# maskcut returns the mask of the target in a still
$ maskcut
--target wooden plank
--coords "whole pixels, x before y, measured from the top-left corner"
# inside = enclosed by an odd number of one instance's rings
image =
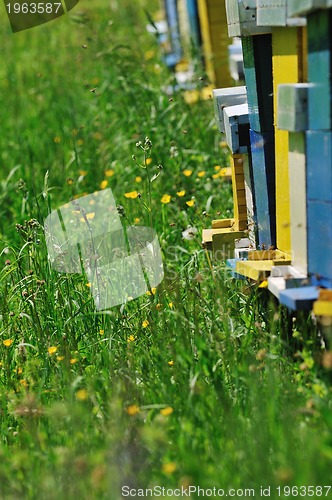
[[[272,68],[272,39],[270,34],[253,37],[242,37],[243,58],[245,78],[246,79],[249,117],[250,126],[252,130],[259,132],[269,131],[273,129],[273,91]]]
[[[231,219],[227,219],[213,220],[212,223],[212,227],[213,229],[228,228],[233,227],[235,223],[234,219],[233,218]]]
[[[249,36],[268,33],[270,32],[270,27],[266,26],[259,26],[257,23],[257,19],[256,0],[246,0],[242,1],[234,0],[226,0],[226,6],[228,30],[229,37],[245,36]]]
[[[321,289],[319,292],[319,300],[325,301],[329,301],[332,302],[332,289]]]
[[[199,23],[198,12],[197,1],[195,0],[186,0],[186,2],[188,18],[190,26],[190,34],[191,40],[192,40],[195,47],[200,47],[201,43],[201,35]]]
[[[294,18],[289,18],[288,8],[289,0],[257,0],[257,24],[263,26],[265,25],[270,26],[303,26],[305,23],[305,18],[298,17]]]
[[[309,130],[318,130],[331,129],[332,125],[331,114],[332,114],[331,91],[331,68],[332,64],[331,43],[332,19],[332,14],[330,10],[320,11],[310,14],[307,19],[308,24],[307,28],[308,40],[308,79],[309,83],[313,84],[309,89],[308,103],[309,111]]]
[[[236,270],[236,263],[238,259],[227,259],[226,264],[229,269],[230,267],[232,277],[236,279],[240,279],[243,280],[246,278],[242,275],[237,273]]]
[[[319,300],[314,302],[313,307],[313,311],[316,316],[332,316],[332,301],[327,301]]]
[[[318,200],[309,200],[308,198],[307,203],[308,244],[308,270],[309,274],[312,274],[328,280],[332,280],[332,261],[331,257],[332,253],[332,202]]]
[[[290,218],[291,246],[293,258],[293,265],[303,273],[307,274],[307,232],[306,209],[306,166],[305,143],[305,133],[289,133],[289,171],[290,193]]]
[[[225,107],[243,104],[247,103],[247,92],[245,86],[241,86],[237,87],[233,87],[218,89],[213,89],[213,96],[215,116],[221,132],[225,133],[224,119],[224,115],[223,111]]]
[[[275,217],[275,180],[274,157],[274,135],[272,131],[270,132],[261,133],[250,130],[251,156],[251,161],[252,175],[255,193],[255,221],[257,225],[258,239],[258,244],[262,249],[276,246]]]
[[[256,208],[254,190],[254,184],[252,174],[252,169],[250,165],[249,159],[247,155],[244,155],[243,169],[244,171],[244,179],[245,193],[247,209],[247,215],[248,235],[250,243],[254,249],[258,243],[257,226],[255,222],[256,218]]]
[[[332,132],[328,131],[310,131],[312,130],[306,132],[306,148],[307,170],[307,198],[313,200],[319,200],[332,202]]]
[[[229,148],[233,154],[247,152],[249,141],[249,129],[248,108],[247,104],[243,104],[239,105],[226,107],[223,109],[226,140]],[[243,174],[243,166],[242,168],[242,176]]]
[[[242,230],[246,228],[246,223],[247,211],[246,204],[243,205],[242,200],[240,206],[239,201],[239,191],[243,192],[244,184],[244,171],[243,167],[244,161],[244,155],[232,155],[230,162],[232,173],[232,179],[233,201],[234,211],[235,229]]]
[[[276,199],[276,224],[277,244],[278,248],[286,252],[291,249],[290,216],[289,166],[288,159],[288,132],[283,130],[279,130],[276,126],[275,131],[275,177]],[[273,82],[274,104],[275,113],[274,118],[275,125],[277,125],[277,89],[280,84],[291,83],[297,83],[299,78],[298,69],[298,55],[297,51],[298,33],[297,28],[273,28],[272,33],[273,67]]]
[[[303,83],[298,83],[294,84],[279,84],[277,90],[278,94],[277,103],[278,107],[277,112],[277,129],[284,130],[295,132],[304,131],[308,129],[308,92],[309,84]]]
[[[319,9],[332,8],[332,0],[288,0],[288,12],[290,16],[293,16],[307,14],[315,10]]]
[[[274,264],[272,260],[256,261],[240,261],[240,260],[236,262],[236,272],[253,280],[257,281],[261,281],[266,279],[270,274],[272,268]]]
[[[280,291],[279,298],[280,303],[284,305],[288,308],[292,310],[308,310],[312,309],[313,303],[318,297],[318,291],[317,287],[312,287],[308,286],[308,287],[297,288],[284,290]]]
[[[172,52],[169,56],[169,65],[174,66],[181,59],[182,55],[182,50],[180,40],[179,22],[178,17],[177,4],[176,0],[165,0],[165,8],[166,12],[169,36]]]
[[[212,84],[216,87],[228,87],[232,86],[233,82],[230,75],[228,64],[228,45],[226,23],[226,11],[223,2],[220,3],[220,14],[221,12],[223,21],[212,23],[210,12],[214,4],[213,0],[198,0],[198,8],[204,58],[205,65],[208,76]]]

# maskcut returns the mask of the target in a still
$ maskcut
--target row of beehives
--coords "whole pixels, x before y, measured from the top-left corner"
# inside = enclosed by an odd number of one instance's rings
[[[175,69],[179,79],[183,75],[184,83],[187,83],[186,78],[190,78],[191,65],[193,56],[203,60],[209,82],[215,87],[223,87],[233,85],[233,79],[238,80],[242,78],[243,74],[242,54],[240,44],[230,40],[227,31],[226,10],[224,2],[215,0],[163,0],[166,22],[159,23],[157,27],[164,33],[160,41],[166,41],[165,61],[168,66]]]
[[[225,133],[231,156],[234,209],[234,219],[214,221],[211,229],[203,231],[204,243],[227,260],[235,275],[259,281],[267,280],[270,291],[279,298],[279,302],[294,310],[312,308],[317,316],[332,317],[332,52],[332,0],[226,0],[227,21],[229,36],[241,36],[246,86],[214,89],[215,109],[221,132]]]

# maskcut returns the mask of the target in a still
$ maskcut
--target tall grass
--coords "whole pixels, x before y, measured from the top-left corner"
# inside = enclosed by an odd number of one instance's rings
[[[1,166],[0,209],[0,377],[1,389],[0,498],[70,499],[75,497],[118,500],[124,484],[136,489],[160,485],[171,489],[194,484],[203,488],[254,488],[258,497],[260,486],[271,486],[271,498],[277,498],[277,485],[325,485],[331,480],[332,444],[331,392],[327,370],[330,360],[322,353],[309,317],[291,321],[287,331],[290,338],[283,336],[284,314],[263,289],[233,281],[221,263],[213,263],[200,244],[200,230],[211,225],[212,218],[231,216],[231,190],[221,173],[227,164],[227,150],[221,148],[210,101],[188,106],[180,92],[169,95],[164,91],[174,80],[162,65],[159,48],[145,30],[144,3],[84,1],[64,19],[12,36],[3,16],[0,27],[2,39],[0,72]],[[164,256],[165,280],[152,294],[106,311],[96,313],[85,275],[59,274],[50,267],[42,225],[49,211],[77,196],[109,187],[132,224],[149,224],[151,213]],[[148,136],[152,142],[149,170],[143,169],[144,153],[136,144]],[[189,226],[199,229],[192,240],[183,239],[182,233]],[[137,190],[143,197],[124,196]],[[168,203],[160,202],[165,194],[171,197]],[[149,2],[147,7],[154,13],[157,7]],[[161,172],[151,184],[150,177]]]

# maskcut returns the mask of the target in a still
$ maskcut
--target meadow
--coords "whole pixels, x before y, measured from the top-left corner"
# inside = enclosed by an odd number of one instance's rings
[[[332,496],[332,491],[318,488],[331,485],[332,443],[331,352],[325,352],[321,336],[310,316],[291,318],[270,298],[266,288],[232,279],[222,262],[217,262],[201,245],[201,230],[211,226],[212,219],[232,216],[231,186],[224,176],[229,156],[214,121],[212,100],[200,100],[194,105],[187,104],[182,91],[165,92],[174,86],[174,77],[164,66],[156,39],[146,31],[147,18],[144,8],[156,16],[157,2],[82,0],[70,14],[37,28],[13,35],[2,5],[0,67],[0,392],[0,499],[93,499],[118,500],[125,497],[125,486],[134,490],[159,486],[170,490],[168,498],[176,498],[175,489],[193,486],[237,491],[235,499],[245,495],[245,489],[253,489],[257,498],[270,485],[270,498]],[[74,198],[110,187],[127,223],[134,225],[152,225],[158,234],[166,272],[162,283],[143,297],[105,311],[96,311],[85,274],[57,273],[48,261],[43,224],[49,212]],[[194,78],[199,90],[207,80],[199,63]]]

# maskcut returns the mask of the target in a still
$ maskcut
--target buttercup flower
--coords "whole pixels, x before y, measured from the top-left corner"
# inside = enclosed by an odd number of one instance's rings
[[[136,191],[131,191],[133,192],[128,192],[124,194],[125,197],[130,199],[134,199],[138,197],[139,193]]]
[[[108,180],[104,179],[106,180],[103,180],[100,184],[100,189],[102,190],[106,189],[106,188],[108,185]]]
[[[140,408],[136,405],[131,405],[126,408],[126,410],[127,414],[131,416],[137,415],[140,411]]]
[[[171,196],[167,194],[164,194],[161,199],[161,203],[166,204],[170,203],[171,199]]]
[[[112,169],[107,169],[106,171],[105,169],[104,175],[109,178],[110,176],[111,178],[114,174],[114,170]]]
[[[76,392],[76,399],[79,401],[85,401],[88,397],[88,393],[86,389],[81,389]]]
[[[13,341],[12,339],[5,339],[7,340],[3,340],[3,342],[4,346],[9,347],[12,345]]]
[[[160,413],[164,416],[168,416],[172,414],[174,410],[173,409],[172,407],[167,407],[162,409],[161,408]]]
[[[186,204],[190,207],[191,207],[195,204],[195,200],[192,199],[192,200],[187,201]]]
[[[176,469],[176,464],[174,462],[171,462],[163,464],[162,469],[162,471],[166,474],[172,474]]]

